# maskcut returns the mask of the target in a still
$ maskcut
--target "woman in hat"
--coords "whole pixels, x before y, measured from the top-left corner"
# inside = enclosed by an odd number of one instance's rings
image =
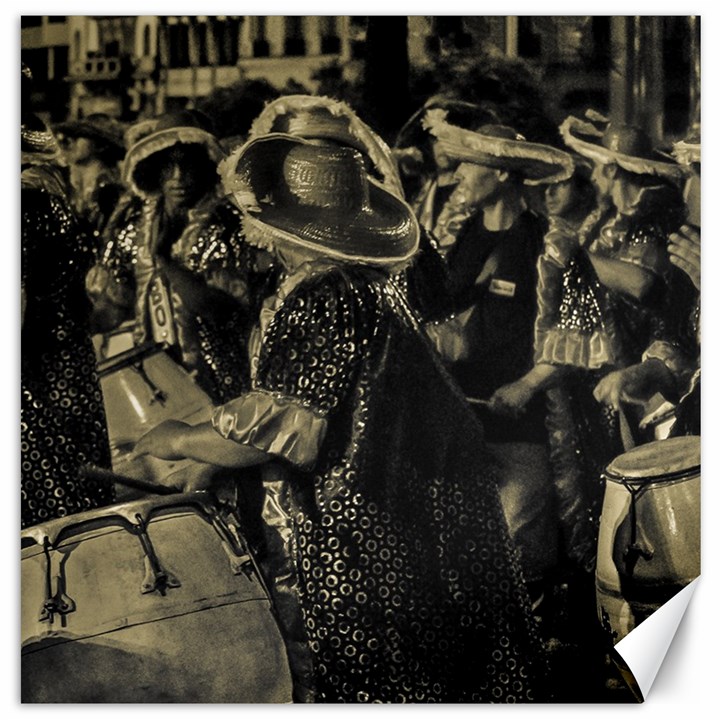
[[[21,358],[21,527],[26,527],[59,517],[109,504],[115,500],[113,486],[83,477],[82,468],[85,463],[110,468],[110,456],[102,397],[95,368],[95,357],[88,326],[89,308],[83,286],[84,274],[92,261],[92,251],[79,230],[58,171],[57,160],[58,148],[53,135],[39,118],[31,114],[23,107],[21,130],[22,173],[21,178],[21,279],[22,301]],[[30,80],[23,70],[23,84]]]
[[[189,457],[235,467],[262,463],[264,472],[287,477],[289,489],[281,501],[292,521],[290,542],[298,572],[300,605],[313,659],[316,700],[326,702],[526,701],[535,696],[540,669],[539,647],[527,597],[483,449],[482,430],[445,374],[390,274],[415,254],[420,231],[409,207],[366,174],[361,154],[353,148],[326,145],[277,133],[251,140],[228,161],[235,173],[226,176],[226,187],[242,210],[247,240],[271,248],[287,272],[286,279],[261,312],[262,341],[251,391],[217,408],[212,423],[193,427],[174,422],[163,423],[139,441],[136,452],[165,457]]]
[[[617,408],[623,403],[637,404],[645,402],[658,392],[675,406],[674,413],[676,418],[669,435],[700,435],[700,190],[700,136],[694,134],[674,146],[674,154],[679,163],[688,171],[684,195],[687,212],[684,224],[669,236],[668,251],[670,262],[687,276],[696,292],[693,306],[680,332],[668,338],[655,339],[643,354],[641,362],[610,373],[597,385],[594,392],[596,400]]]
[[[63,151],[63,158],[69,167],[73,206],[78,217],[83,223],[88,234],[96,238],[100,237],[124,190],[120,179],[118,166],[125,154],[122,126],[108,115],[98,113],[77,121],[70,121],[56,125],[54,130],[59,144]]]
[[[249,332],[272,274],[268,255],[248,246],[242,238],[237,209],[220,197],[216,164],[224,156],[204,116],[191,110],[159,117],[151,133],[145,131],[128,151],[122,171],[126,182],[143,203],[117,215],[107,228],[100,260],[87,276],[87,289],[94,303],[96,320],[100,329],[109,330],[128,319],[135,319],[134,339],[137,345],[151,341],[163,343],[170,354],[195,375],[198,384],[218,403],[235,396],[248,385],[247,345]]]

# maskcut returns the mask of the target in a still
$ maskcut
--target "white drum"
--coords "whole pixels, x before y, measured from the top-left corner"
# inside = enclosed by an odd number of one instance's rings
[[[608,466],[604,474],[606,486],[599,533],[596,578],[598,616],[616,643],[652,613],[700,574],[700,437],[679,437],[652,442],[638,447],[614,459]]]
[[[31,527],[22,532],[21,588],[22,592],[22,702],[187,702],[210,703],[291,702],[291,682],[285,650],[264,585],[231,513],[223,513],[207,493],[191,493],[126,503],[86,512]]]

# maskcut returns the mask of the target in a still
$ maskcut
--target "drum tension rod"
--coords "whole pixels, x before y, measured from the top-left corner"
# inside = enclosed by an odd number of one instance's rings
[[[45,571],[45,599],[42,606],[39,621],[53,623],[56,614],[62,617],[70,613],[75,611],[76,607],[74,600],[64,593],[65,584],[61,573],[56,578],[57,591],[53,596],[52,591],[52,562],[50,554],[50,542],[48,537],[45,537],[43,543],[43,550],[45,557],[46,564]]]
[[[137,523],[135,528],[141,543],[145,556],[145,576],[141,585],[141,593],[145,594],[153,592],[157,590],[164,596],[168,588],[173,588],[180,587],[181,584],[176,577],[162,567],[158,559],[151,541],[147,532],[147,523],[138,512],[135,516]]]
[[[632,580],[637,562],[641,558],[646,561],[651,560],[654,554],[654,549],[650,547],[645,538],[640,539],[637,518],[637,503],[643,493],[645,488],[634,488],[627,482],[623,480],[623,484],[629,493],[631,498],[630,511],[630,534],[629,543],[623,554],[623,558],[625,565],[625,571],[628,577]]]
[[[145,371],[142,361],[137,362],[133,363],[132,368],[138,373],[142,379],[150,389],[152,396],[150,400],[150,405],[158,401],[163,406],[167,400],[167,394],[154,384]]]

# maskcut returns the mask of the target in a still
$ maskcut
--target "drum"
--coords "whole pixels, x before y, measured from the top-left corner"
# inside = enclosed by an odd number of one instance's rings
[[[209,494],[199,492],[125,503],[61,518],[23,530],[21,572],[22,702],[195,702],[210,703],[291,702],[291,683],[285,650],[263,583],[232,513],[223,512]]]
[[[123,352],[130,350],[135,346],[134,339],[135,320],[130,320],[123,323],[115,329],[103,334],[93,336],[98,362],[102,362]]]
[[[160,345],[148,344],[121,353],[99,364],[98,369],[105,407],[113,470],[119,475],[148,480],[162,484],[173,474],[183,475],[184,481],[190,480],[194,474],[208,474],[208,467],[189,460],[167,461],[147,456],[131,461],[129,455],[138,439],[149,430],[164,420],[173,419],[195,424],[207,421],[211,418],[212,410],[211,400],[184,369],[172,360]]]
[[[599,532],[596,576],[597,610],[600,621],[611,635],[615,644],[652,613],[700,574],[700,437],[679,437],[652,442],[638,447],[618,457],[609,464],[604,474],[606,485]]]

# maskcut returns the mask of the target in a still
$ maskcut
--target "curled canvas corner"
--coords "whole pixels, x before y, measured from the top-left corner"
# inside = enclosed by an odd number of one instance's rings
[[[640,702],[645,700],[666,655],[700,578],[696,578],[617,643],[614,648],[619,658],[618,666],[624,678]]]

